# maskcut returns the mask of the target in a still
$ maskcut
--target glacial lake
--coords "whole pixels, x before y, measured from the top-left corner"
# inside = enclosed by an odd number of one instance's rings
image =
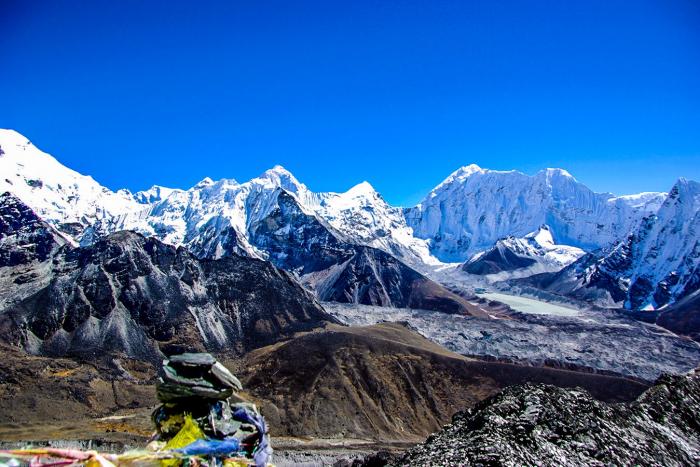
[[[562,306],[524,297],[517,296],[493,292],[486,292],[484,293],[476,293],[479,297],[500,302],[508,305],[515,310],[524,313],[542,315],[566,316],[570,317],[577,316],[581,313],[577,309]]]

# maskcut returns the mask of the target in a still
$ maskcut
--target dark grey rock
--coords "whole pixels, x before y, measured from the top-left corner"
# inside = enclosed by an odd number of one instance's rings
[[[205,399],[225,400],[232,396],[234,391],[242,391],[242,386],[239,380],[210,354],[206,353],[184,353],[171,357],[163,362],[162,371],[162,376],[157,385],[157,394],[161,402],[176,402],[181,400],[194,398]]]
[[[219,383],[236,391],[242,390],[242,385],[240,381],[225,367],[219,362],[215,362],[211,369],[212,376],[216,378]]]
[[[182,248],[171,247],[155,239],[124,231],[112,234],[87,247],[62,246],[51,257],[50,266],[36,271],[35,285],[28,295],[6,300],[8,305],[0,311],[0,335],[7,341],[35,353],[57,356],[78,355],[91,358],[106,353],[117,352],[136,358],[159,361],[162,356],[190,351],[223,351],[238,354],[273,343],[280,339],[336,320],[327,314],[312,294],[303,288],[292,275],[265,261],[233,255],[219,260],[200,260]],[[218,378],[235,388],[236,380],[217,368]],[[0,284],[7,291],[17,290],[13,284]]]
[[[62,245],[66,242],[53,228],[43,221],[28,207],[17,198],[9,193],[0,194],[0,267],[9,267],[27,264],[36,261],[41,262],[46,261]]]
[[[602,466],[606,465],[673,466],[698,465],[700,461],[700,373],[694,372],[686,376],[664,376],[634,402],[626,404],[609,404],[597,401],[583,390],[562,389],[553,386],[529,384],[511,387],[477,405],[474,409],[456,414],[450,424],[428,438],[426,442],[411,449],[394,465],[433,466],[502,465],[506,466],[537,465],[546,466],[573,465]]]
[[[164,368],[167,368],[170,364],[194,367],[201,367],[208,369],[218,362],[210,353],[201,353],[184,353],[177,355],[173,355],[169,358],[169,362],[164,362]]]
[[[466,272],[471,274],[482,275],[492,274],[504,271],[510,271],[528,267],[536,263],[536,260],[512,249],[507,241],[503,241],[499,240],[493,247],[485,252],[473,261],[466,262],[460,267]]]

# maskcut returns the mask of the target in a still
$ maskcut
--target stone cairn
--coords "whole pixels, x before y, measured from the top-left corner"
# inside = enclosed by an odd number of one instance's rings
[[[230,465],[235,461],[242,465],[267,466],[272,452],[265,422],[255,405],[246,401],[237,394],[243,389],[240,381],[209,353],[186,353],[171,357],[163,362],[162,375],[156,386],[158,398],[162,404],[151,415],[156,428],[155,440],[161,449],[169,450],[176,449],[187,455],[227,459]]]

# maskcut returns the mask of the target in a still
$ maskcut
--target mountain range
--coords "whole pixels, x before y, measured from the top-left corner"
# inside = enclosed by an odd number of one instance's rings
[[[501,280],[531,276],[530,284],[558,293],[602,305],[638,310],[666,307],[697,291],[700,248],[697,220],[700,208],[698,183],[680,179],[667,194],[652,192],[623,196],[593,192],[563,169],[545,169],[531,176],[515,171],[492,171],[469,164],[450,175],[413,208],[392,207],[366,181],[343,193],[313,192],[279,165],[244,183],[229,178],[216,181],[206,178],[187,190],[155,186],[143,192],[111,191],[92,179],[67,168],[13,130],[0,130],[0,191],[12,193],[69,243],[87,247],[109,234],[127,229],[177,247],[184,246],[198,259],[215,259],[234,255],[267,260],[293,274],[320,299],[385,306],[420,307],[478,315],[480,311],[430,278],[432,271],[449,263],[464,263],[462,273],[481,275],[508,272]]]

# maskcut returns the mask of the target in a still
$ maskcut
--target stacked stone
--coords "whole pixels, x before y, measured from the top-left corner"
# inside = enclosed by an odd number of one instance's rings
[[[176,436],[185,426],[186,417],[190,416],[197,424],[208,440],[237,440],[240,446],[239,451],[229,455],[244,456],[253,460],[255,465],[265,465],[271,452],[265,422],[254,404],[247,402],[237,394],[243,389],[240,381],[224,366],[208,353],[187,353],[171,357],[163,362],[163,373],[156,386],[158,398],[162,404],[154,411],[152,418],[157,430],[157,440],[167,442]]]

